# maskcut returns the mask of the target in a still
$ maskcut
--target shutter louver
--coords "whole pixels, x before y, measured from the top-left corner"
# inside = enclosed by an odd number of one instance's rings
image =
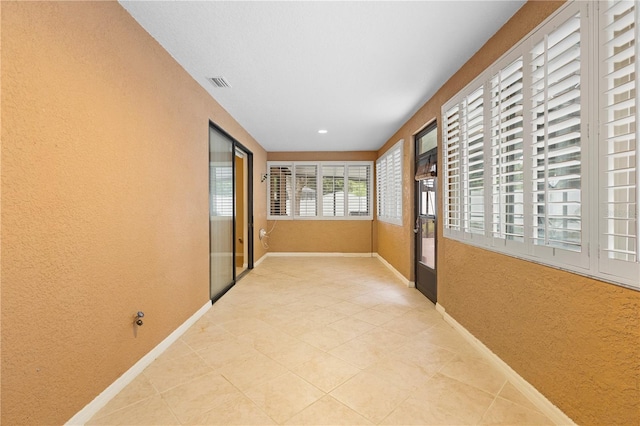
[[[601,78],[603,108],[601,112],[600,171],[600,209],[602,217],[600,227],[601,270],[607,273],[616,273],[636,280],[640,273],[639,260],[640,247],[638,223],[639,176],[638,139],[639,139],[638,84],[639,79],[637,65],[640,14],[637,1],[607,1],[600,5],[601,40],[600,44],[602,69]]]
[[[531,118],[532,122],[531,171],[533,214],[531,220],[533,244],[552,247],[579,252],[582,248],[582,224],[581,220],[582,182],[581,134],[580,17],[579,12],[543,38],[531,51]]]
[[[402,162],[402,151],[399,149],[395,149],[392,154],[392,162],[389,163],[391,167],[390,176],[392,176],[391,183],[392,181],[392,187],[391,191],[393,199],[393,207],[390,213],[390,216],[402,220],[402,170],[401,166]]]
[[[377,205],[378,217],[382,217],[385,216],[386,206],[387,208],[386,197],[383,195],[386,194],[386,185],[387,179],[386,168],[387,170],[386,161],[386,157],[385,157],[378,160],[376,164],[377,188]]]
[[[460,109],[459,105],[455,105],[445,112],[443,119],[444,159],[444,177],[445,181],[444,186],[444,224],[445,228],[453,231],[460,231],[462,215],[461,212],[461,170],[460,127]]]
[[[378,218],[383,221],[395,224],[402,224],[402,148],[403,140],[401,140],[376,161]]]
[[[485,233],[484,206],[484,110],[483,88],[481,87],[464,99],[461,119],[462,125],[461,133],[463,150],[462,159],[463,163],[464,209],[464,219],[463,230],[470,233],[481,234]]]
[[[317,165],[297,165],[294,167],[295,175],[295,193],[294,197],[295,203],[295,211],[294,215],[297,217],[313,217],[317,216]]]
[[[494,75],[490,81],[491,116],[490,121],[492,189],[492,234],[494,238],[524,242],[524,209],[523,176],[523,61],[520,57]]]
[[[322,166],[322,185],[323,189],[322,202],[322,210],[323,216],[330,217],[340,217],[344,216],[345,208],[345,167],[329,165],[330,166]]]
[[[348,216],[369,216],[370,196],[369,182],[370,178],[370,167],[365,165],[359,165],[357,166],[347,166],[347,176],[348,174],[347,189],[348,195],[347,202]]]
[[[292,166],[270,166],[269,173],[270,178],[269,183],[269,194],[270,198],[269,205],[269,214],[272,216],[287,216],[291,217],[292,183]]]

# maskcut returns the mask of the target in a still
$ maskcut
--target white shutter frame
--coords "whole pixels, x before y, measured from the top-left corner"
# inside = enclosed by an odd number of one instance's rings
[[[269,161],[267,164],[267,170],[271,171],[272,167],[289,167],[291,171],[291,185],[290,208],[290,214],[286,215],[271,215],[271,204],[272,190],[271,186],[272,178],[273,177],[269,176],[267,187],[267,220],[373,220],[372,203],[373,173],[374,162],[370,161],[344,161],[340,162],[328,161],[293,161],[289,162]],[[346,199],[342,208],[345,216],[323,216],[323,181],[322,183],[323,174],[322,169],[327,166],[342,167],[345,172],[347,171],[349,166],[353,166],[366,167],[368,171],[367,188],[368,186],[368,215],[361,215],[347,216],[347,204]],[[310,166],[315,167],[316,214],[313,216],[295,215],[295,209],[296,198],[295,191],[295,178],[297,168]],[[343,191],[347,191],[347,178],[345,175]]]
[[[379,221],[390,223],[396,225],[402,225],[403,221],[403,208],[402,204],[403,196],[402,190],[403,186],[403,151],[404,139],[401,139],[376,161],[376,170],[378,214]]]
[[[441,175],[443,197],[443,212],[444,236],[462,240],[464,236],[462,229],[462,185],[461,142],[460,102],[459,99],[463,96],[456,96],[453,100],[442,106],[442,148],[443,156],[440,176]],[[457,181],[451,179],[452,174],[457,177]],[[456,167],[451,166],[457,163]]]
[[[601,138],[598,175],[599,181],[599,198],[598,202],[599,218],[598,241],[598,272],[640,290],[640,233],[639,226],[640,184],[640,150],[638,146],[640,139],[640,112],[638,108],[640,104],[640,80],[638,62],[640,58],[640,9],[637,2],[625,1],[616,2],[611,8],[611,2],[599,2],[599,21],[598,31],[601,38],[599,44],[600,62],[600,134]],[[621,209],[623,205],[617,205],[615,201],[609,202],[608,178],[610,171],[607,167],[617,155],[608,153],[609,146],[617,140],[621,141],[635,137],[635,163],[629,166],[635,166],[635,211],[627,211],[628,232],[632,231],[635,225],[635,243],[631,249],[635,256],[635,261],[612,259],[608,251],[614,252],[621,250],[610,246],[609,241],[615,238],[607,235],[611,234],[607,220],[608,212],[612,209]],[[620,124],[620,120],[609,120],[607,110],[609,106],[616,106],[618,111],[635,106],[635,116],[629,116],[628,120],[635,120],[635,136],[631,133],[617,136],[609,136],[609,126]],[[621,93],[635,86],[635,98],[609,103],[606,96],[616,93]],[[636,40],[634,47],[610,54],[609,49],[625,37]],[[611,88],[607,84],[607,78],[620,78],[630,74],[635,71],[635,79]],[[627,13],[621,20],[609,22],[608,15],[618,15],[634,6],[633,13]],[[633,21],[634,29],[612,37],[608,37],[608,31],[625,29]],[[625,60],[628,64],[612,71],[607,66],[616,63],[623,63]],[[634,155],[631,151],[627,151],[628,158]],[[633,63],[628,60],[635,56]],[[619,157],[624,158],[624,154],[620,153]]]
[[[444,236],[507,255],[566,270],[640,291],[640,146],[640,126],[628,127],[640,122],[640,90],[635,90],[635,96],[627,98],[621,94],[640,87],[640,74],[637,69],[640,56],[640,4],[635,1],[604,1],[567,2],[456,95],[442,106],[442,176]],[[493,233],[494,210],[493,189],[502,191],[512,178],[493,182],[491,124],[503,126],[503,135],[521,131],[505,128],[520,121],[511,114],[522,115],[522,139],[514,141],[505,137],[497,154],[505,156],[522,141],[524,214],[524,234],[522,243],[488,236],[485,241],[463,231],[465,218],[464,195],[469,182],[465,181],[464,166],[474,164],[474,158],[457,160],[464,147],[463,111],[459,111],[470,92],[483,84],[485,94],[485,139],[484,148],[485,172],[485,216],[488,232]],[[503,86],[504,93],[515,95],[492,111],[490,82],[497,72],[504,69],[504,81],[514,83],[518,79],[508,67],[520,55],[523,59],[522,94],[519,86]],[[578,13],[580,17],[580,55],[575,47],[578,33],[565,21]],[[520,172],[507,166],[519,163],[519,157],[504,158],[501,175],[510,176]],[[580,225],[563,220],[578,217],[572,210],[580,202]],[[535,243],[533,239],[544,235],[533,232],[543,227],[552,233]],[[555,243],[557,237],[560,242],[573,240],[580,251],[572,251],[570,246]],[[547,51],[536,44],[546,36],[550,37]],[[534,211],[534,202],[545,202],[549,208]],[[609,10],[616,12],[617,20],[604,20]],[[477,135],[467,134],[467,143],[473,143]],[[496,209],[500,202],[513,206],[510,199],[497,200]],[[471,125],[476,116],[472,112],[466,120]],[[534,70],[530,67],[542,62],[545,66]],[[623,79],[635,71],[634,80]],[[622,14],[633,6],[633,14]],[[540,80],[541,73],[548,79]],[[539,130],[533,128],[543,123]]]
[[[533,225],[533,220],[539,216],[534,210],[537,202],[534,198],[538,191],[534,186],[536,169],[533,168],[533,152],[539,144],[533,140],[540,131],[534,131],[533,107],[533,98],[530,104],[532,111],[527,115],[531,123],[528,128],[532,130],[528,141],[530,157],[526,164],[531,168],[528,172],[530,196],[526,199],[530,200],[530,216],[529,224],[531,228],[529,233],[530,241],[528,252],[535,257],[543,259],[551,264],[565,267],[569,265],[589,270],[589,218],[590,212],[588,207],[590,202],[588,180],[590,153],[590,140],[588,132],[588,124],[590,120],[590,94],[588,81],[590,81],[589,69],[590,57],[589,48],[590,44],[587,2],[579,2],[575,8],[566,8],[556,15],[550,23],[554,28],[546,34],[532,37],[528,40],[530,50],[558,30],[571,27],[571,20],[579,13],[578,30],[579,37],[572,34],[548,50],[561,51],[553,60],[560,57],[569,58],[561,49],[553,49],[559,46],[573,52],[574,46],[564,42],[568,39],[580,43],[579,68],[579,89],[580,103],[572,108],[567,108],[555,113],[549,113],[548,99],[555,99],[550,95],[544,102],[547,106],[544,111],[547,122],[566,116],[572,111],[580,110],[580,118],[571,123],[579,122],[580,126],[579,138],[580,166],[580,214],[579,218],[580,228],[580,251],[575,251],[548,244],[536,244],[533,232],[537,227]],[[545,169],[545,183],[549,177],[549,172],[555,169],[547,163],[560,155],[575,152],[573,148],[551,154],[549,148],[559,142],[546,136],[571,124],[565,121],[554,127],[550,125],[544,127],[546,132],[545,139],[542,143],[544,147]],[[555,216],[549,211],[551,190],[545,185],[544,193],[545,207],[542,217],[548,221]],[[565,68],[566,73],[576,72],[576,66]],[[549,238],[550,226],[545,234],[545,238]],[[530,70],[532,65],[525,64],[525,69]],[[565,102],[572,98],[566,97]],[[572,191],[562,191],[568,194]],[[546,57],[544,64],[548,64]],[[549,75],[545,70],[545,76]]]
[[[293,219],[293,210],[291,210],[289,214],[283,215],[274,215],[271,208],[272,194],[272,184],[273,176],[271,176],[272,168],[286,167],[291,169],[291,173],[293,174],[293,163],[289,162],[268,162],[267,169],[269,174],[269,178],[267,180],[267,220],[289,220]],[[290,201],[291,209],[293,209],[293,193]],[[285,194],[286,192],[286,182],[285,184]]]
[[[477,87],[473,86],[463,98],[461,105],[462,119],[462,147],[461,154],[463,166],[462,199],[462,213],[463,219],[462,223],[463,235],[466,240],[473,240],[478,243],[486,240],[487,226],[487,219],[485,206],[486,200],[486,194],[485,177],[487,173],[485,151],[487,130],[485,126],[486,122],[485,86],[481,85]],[[481,218],[482,230],[474,230],[472,225],[473,207],[479,204],[472,202],[471,181],[482,183],[482,214]],[[472,164],[481,166],[479,170],[472,170]],[[472,139],[471,134],[480,131],[479,136],[475,133]],[[480,179],[476,176],[480,174]],[[473,179],[472,174],[476,175]]]
[[[489,146],[490,154],[488,161],[491,184],[488,188],[490,200],[490,215],[487,219],[488,233],[491,246],[498,250],[505,251],[518,255],[525,255],[527,251],[526,244],[526,236],[524,228],[526,222],[525,211],[524,165],[527,161],[524,157],[526,149],[524,139],[526,132],[524,126],[524,82],[524,71],[525,67],[523,50],[519,49],[510,52],[494,64],[486,77],[488,96],[490,100],[486,107],[488,116],[489,125],[486,130],[487,138],[486,142]],[[523,225],[522,235],[517,235],[522,241],[507,238],[506,227],[509,224],[501,222],[506,218],[506,207],[521,205],[523,218]],[[520,192],[513,192],[514,201],[508,204],[503,198],[503,188],[509,184],[506,177],[522,175],[522,202],[516,200]],[[519,144],[523,145],[521,149],[509,151],[517,155],[522,149],[522,161],[506,161],[507,155],[500,154],[504,148],[509,148]],[[505,166],[522,164],[523,169],[509,172],[504,171]],[[503,99],[517,92],[522,89],[523,95],[511,98],[502,103]],[[520,123],[520,127],[503,131],[503,129],[516,123]],[[516,114],[516,117],[503,122],[502,119],[510,114]],[[521,132],[521,137],[508,140],[505,139]],[[496,168],[500,171],[499,178],[496,183]],[[507,88],[508,84],[513,84],[521,79],[517,85]],[[513,226],[516,226],[515,219],[517,212],[513,212],[514,219]],[[497,86],[492,83],[496,80],[500,82]],[[496,147],[500,153],[495,157]],[[494,222],[497,215],[499,222]],[[496,189],[498,197],[496,206]],[[498,135],[493,135],[497,129]],[[499,92],[494,92],[497,87]],[[498,104],[494,105],[497,99]],[[498,165],[494,165],[495,160]]]

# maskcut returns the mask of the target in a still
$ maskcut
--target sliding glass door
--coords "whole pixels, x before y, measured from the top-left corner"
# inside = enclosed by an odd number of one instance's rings
[[[209,142],[209,196],[210,218],[210,296],[212,301],[218,300],[236,282],[237,278],[253,268],[253,159],[251,152],[220,129],[211,122]]]
[[[233,141],[214,127],[210,125],[209,174],[210,183],[209,187],[210,211],[210,294],[212,300],[216,299],[226,291],[233,283],[235,278],[234,269],[234,191],[234,181],[233,170],[234,152]]]

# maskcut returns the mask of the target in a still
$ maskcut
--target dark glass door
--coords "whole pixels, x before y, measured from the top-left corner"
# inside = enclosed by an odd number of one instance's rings
[[[416,178],[415,191],[416,195],[415,206],[416,226],[414,230],[416,238],[415,245],[415,270],[416,288],[433,302],[437,303],[437,243],[436,233],[437,221],[437,180],[436,176],[437,164],[437,129],[434,123],[416,136]]]
[[[210,122],[209,145],[209,183],[210,225],[210,296],[212,301],[216,301],[235,284],[238,278],[253,267],[253,160],[252,153],[214,124]]]

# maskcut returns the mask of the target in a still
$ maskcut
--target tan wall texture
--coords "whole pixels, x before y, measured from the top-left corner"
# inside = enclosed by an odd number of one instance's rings
[[[640,424],[640,293],[610,284],[484,250],[443,238],[440,223],[438,246],[438,281],[439,301],[448,313],[575,421],[584,425]],[[412,136],[428,122],[436,118],[440,121],[441,106],[560,6],[563,2],[529,1],[380,149],[380,155],[400,139],[413,142]],[[403,262],[414,257],[406,249],[413,224],[405,218],[404,227],[393,227],[379,222],[379,252],[404,275]],[[395,252],[389,241],[398,241],[399,251]],[[405,181],[413,178],[405,172]],[[441,215],[441,193],[438,209]]]
[[[309,252],[332,253],[371,253],[373,245],[372,231],[373,221],[357,220],[348,221],[336,220],[279,220],[277,221],[269,221],[269,230],[276,224],[268,240],[269,252]]]
[[[209,300],[208,194],[208,120],[212,120],[253,151],[256,171],[266,166],[266,153],[126,12],[117,2],[1,2],[2,70],[2,309],[1,424],[63,424]],[[265,203],[255,203],[256,229],[267,226]],[[137,310],[145,311],[144,324],[135,335],[131,322]],[[267,196],[256,175],[255,198],[262,201]],[[265,253],[256,243],[256,260]]]
[[[333,253],[365,253],[376,252],[376,232],[375,221],[359,220],[279,220],[277,221],[269,221],[267,231],[273,230],[268,239],[269,252],[310,252]],[[377,156],[375,151],[347,151],[343,152],[268,152],[268,161],[375,161]]]

